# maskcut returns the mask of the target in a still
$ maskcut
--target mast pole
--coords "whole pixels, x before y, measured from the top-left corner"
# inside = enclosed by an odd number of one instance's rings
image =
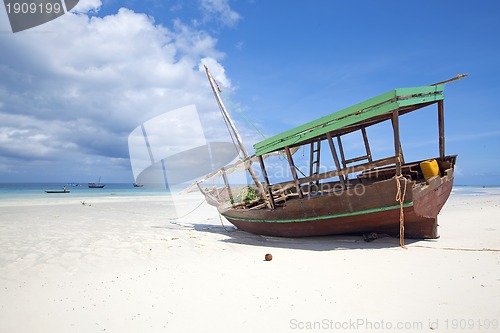
[[[208,78],[217,102],[224,116],[228,122],[231,129],[236,138],[239,147],[242,152],[245,159],[247,159],[249,156],[248,152],[244,146],[240,135],[236,128],[234,123],[228,113],[225,107],[219,94],[220,88],[216,82],[214,83],[214,79],[209,71],[208,66],[204,65],[206,72]]]
[[[258,177],[255,172],[251,166],[252,162],[249,158],[248,152],[244,146],[240,135],[237,129],[225,107],[219,94],[220,88],[217,84],[209,71],[208,66],[204,65],[209,82],[214,94],[221,111],[228,122],[231,129],[234,134],[239,147],[243,154],[245,160],[248,160],[249,164],[247,169],[251,176],[256,186],[261,197],[269,204],[264,188]]]
[[[462,79],[463,78],[469,76],[469,74],[458,74],[458,75],[454,77],[444,81],[439,82],[432,84],[431,85],[431,86],[435,86],[448,83],[451,82]]]

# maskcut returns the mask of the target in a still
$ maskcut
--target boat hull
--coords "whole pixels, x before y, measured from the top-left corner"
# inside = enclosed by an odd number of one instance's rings
[[[436,177],[423,186],[418,186],[413,182],[406,182],[406,194],[401,187],[401,194],[405,194],[402,216],[400,203],[395,199],[398,192],[397,179],[391,179],[329,195],[290,200],[282,207],[274,209],[240,209],[232,208],[220,212],[224,217],[241,230],[257,234],[286,237],[300,237],[343,234],[359,234],[375,232],[399,237],[400,225],[400,220],[403,216],[405,237],[419,239],[426,238],[430,239],[439,237],[437,229],[437,216],[449,197],[453,183],[453,169],[448,169],[444,177]]]

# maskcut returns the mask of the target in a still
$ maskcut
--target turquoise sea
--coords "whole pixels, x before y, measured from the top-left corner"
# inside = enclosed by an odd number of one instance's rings
[[[494,185],[481,186],[469,185],[454,185],[452,191],[452,195],[454,194],[467,195],[493,195],[497,196],[500,195],[500,186]]]
[[[94,198],[117,197],[152,196],[168,196],[169,194],[165,188],[156,188],[134,187],[132,183],[107,183],[104,188],[89,188],[87,183],[76,184],[60,183],[0,183],[0,202],[5,201],[18,201],[44,199],[59,198],[88,199]],[[64,186],[70,193],[55,194],[47,193],[44,190],[62,190]]]
[[[76,184],[60,183],[0,183],[0,202],[9,200],[16,201],[59,198],[88,199],[95,198],[125,197],[148,196],[168,196],[169,192],[164,188],[160,188],[134,187],[132,183],[107,183],[104,188],[99,189],[93,188],[89,188],[87,183]],[[500,186],[468,186],[454,185],[452,194],[469,195],[500,195]],[[60,190],[65,186],[70,193],[56,194],[45,193],[45,190]]]

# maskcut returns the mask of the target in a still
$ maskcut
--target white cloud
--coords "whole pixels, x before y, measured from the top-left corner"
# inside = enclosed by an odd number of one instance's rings
[[[229,26],[233,26],[242,18],[239,14],[233,10],[231,8],[227,0],[200,0],[200,2],[202,9],[205,13],[205,19],[210,20],[214,20],[219,21],[225,25]]]
[[[216,49],[216,40],[205,32],[190,28],[177,21],[171,29],[155,24],[153,18],[122,8],[118,13],[104,17],[90,17],[84,14],[68,14],[41,26],[15,34],[5,33],[0,36],[0,105],[0,155],[5,157],[0,161],[0,169],[5,170],[5,165],[36,159],[59,160],[65,156],[72,159],[92,160],[91,156],[101,156],[109,161],[123,160],[123,165],[128,165],[127,136],[137,126],[147,120],[164,112],[195,103],[200,112],[207,139],[215,138],[225,131],[223,122],[213,114],[218,111],[205,75],[199,69],[202,59],[212,67],[219,81],[229,89],[231,84],[219,62],[224,55]],[[99,8],[101,2],[88,0],[80,3],[86,10]]]
[[[81,13],[85,13],[93,11],[93,12],[97,12],[103,3],[99,0],[80,0],[73,10],[71,11],[75,11]]]
[[[224,67],[213,58],[209,57],[204,57],[201,61],[198,68],[200,72],[206,72],[204,66],[208,67],[213,77],[220,86],[221,88],[225,88],[230,89],[231,87],[231,83],[227,76],[226,76]]]

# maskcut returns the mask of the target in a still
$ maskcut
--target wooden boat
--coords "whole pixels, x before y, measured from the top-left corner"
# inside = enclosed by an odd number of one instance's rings
[[[52,193],[50,194],[61,193],[70,193],[70,191],[65,188],[67,187],[65,187],[61,190],[45,190],[46,193]]]
[[[91,188],[104,188],[105,186],[105,184],[101,184],[100,179],[101,181],[101,177],[99,177],[99,182],[97,183],[88,183],[88,187]]]
[[[399,236],[403,245],[403,238],[438,238],[437,219],[439,213],[449,196],[453,185],[456,155],[445,155],[444,116],[444,83],[458,79],[466,75],[432,85],[394,90],[259,142],[254,145],[256,155],[248,155],[219,95],[220,89],[207,68],[207,75],[218,103],[243,153],[242,161],[218,170],[195,184],[205,196],[209,204],[216,206],[221,215],[241,230],[257,234],[288,237],[298,237],[343,234],[364,234],[373,233]],[[399,117],[432,105],[437,105],[439,156],[429,156],[430,160],[406,162],[404,158],[400,138]],[[366,128],[384,122],[390,122],[390,135],[394,149],[390,156],[377,160],[373,159]],[[291,174],[291,180],[271,183],[267,170],[273,164],[267,162],[267,157],[279,154]],[[358,132],[364,147],[362,156],[346,159],[344,135]],[[227,174],[242,167],[251,175],[254,184],[238,187],[230,186]],[[293,152],[301,147],[308,150],[309,162],[307,175],[297,167]],[[216,176],[223,179],[221,186],[204,186],[209,180],[213,181]],[[324,170],[322,161],[328,155],[332,162],[332,168]],[[428,175],[427,165],[434,165],[434,170]]]

